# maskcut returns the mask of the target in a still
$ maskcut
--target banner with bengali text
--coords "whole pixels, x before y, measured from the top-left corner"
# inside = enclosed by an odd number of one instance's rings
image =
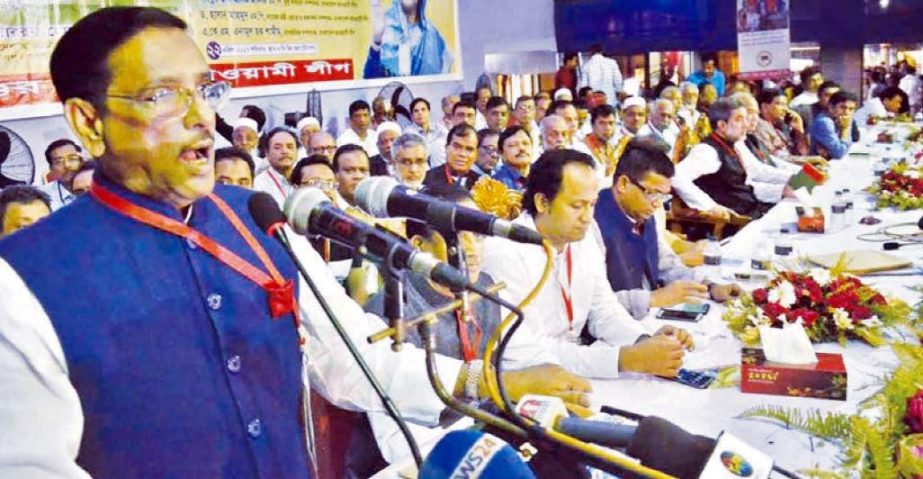
[[[373,87],[395,80],[404,82],[460,80],[462,73],[455,0],[0,0],[0,119],[35,117],[60,112],[47,65],[57,40],[79,19],[102,7],[140,5],[157,7],[172,12],[189,23],[189,32],[201,49],[216,78],[233,84],[235,98],[334,89]]]
[[[737,0],[736,18],[740,77],[746,80],[771,79],[778,80],[790,77],[790,0]]]

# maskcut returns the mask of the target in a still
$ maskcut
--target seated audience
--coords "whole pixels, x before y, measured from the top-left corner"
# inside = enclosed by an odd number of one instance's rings
[[[454,105],[453,110],[453,126],[457,126],[461,124],[466,124],[473,128],[475,127],[476,117],[476,108],[474,104],[465,100],[461,100]]]
[[[857,98],[854,94],[844,91],[839,91],[831,96],[826,109],[815,117],[810,129],[811,152],[827,159],[839,159],[844,157],[853,143],[859,140],[860,133],[858,127],[853,118],[857,103]]]
[[[70,204],[76,197],[73,193],[72,181],[74,177],[84,160],[81,149],[76,143],[69,139],[60,139],[49,144],[45,151],[45,156],[49,166],[48,178],[53,180],[40,188],[49,196],[51,211],[55,211],[66,205]]]
[[[378,125],[377,130],[377,146],[380,154],[370,157],[370,174],[373,176],[394,176],[394,169],[392,153],[392,142],[403,133],[399,124],[392,121],[385,121]]]
[[[289,181],[292,169],[296,161],[296,154],[298,147],[298,140],[296,134],[286,127],[274,127],[262,139],[262,148],[265,152],[270,167],[258,174],[253,181],[253,188],[258,191],[266,192],[272,196],[280,206],[284,205],[285,200],[292,191],[292,187]]]
[[[810,106],[819,101],[818,97],[820,88],[824,81],[824,76],[818,68],[810,66],[805,68],[799,73],[800,83],[802,91],[790,101],[789,105],[792,109],[803,106]]]
[[[455,104],[460,101],[460,97],[457,95],[449,95],[442,98],[441,103],[442,113],[443,111],[442,125],[446,132],[454,126],[453,111]]]
[[[416,133],[408,132],[396,139],[391,146],[394,157],[395,178],[402,184],[413,190],[419,190],[423,187],[423,183],[427,170],[427,152],[425,139]]]
[[[637,319],[644,318],[651,307],[665,307],[691,301],[696,302],[711,298],[722,302],[738,292],[737,287],[696,282],[693,269],[686,267],[662,239],[654,215],[671,197],[671,178],[674,172],[674,164],[662,151],[636,138],[628,145],[617,166],[612,188],[600,190],[594,216],[601,234],[599,238],[605,253],[608,280],[623,306]]]
[[[541,121],[542,143],[543,151],[568,148],[570,147],[568,140],[570,133],[567,122],[561,117],[554,114],[549,114]]]
[[[530,139],[533,150],[533,157],[537,158],[541,151],[541,133],[537,123],[536,106],[536,102],[531,96],[522,96],[517,99],[510,119],[509,126],[519,126],[523,128]],[[549,98],[548,102],[549,106],[551,102]],[[546,116],[543,113],[542,120]]]
[[[338,183],[338,191],[342,199],[346,202],[347,206],[355,206],[355,190],[359,183],[370,176],[369,156],[365,149],[359,145],[351,144],[347,144],[338,148],[333,158],[332,166]]]
[[[232,141],[232,146],[247,152],[254,158],[258,158],[262,156],[260,149],[259,150],[261,125],[255,120],[248,117],[241,116],[237,119],[233,128]]]
[[[691,336],[683,330],[667,326],[652,335],[624,309],[606,279],[605,258],[591,229],[596,228],[593,215],[598,193],[598,182],[593,159],[583,153],[566,149],[546,152],[533,166],[523,201],[524,212],[514,223],[534,229],[550,242],[556,256],[551,277],[524,311],[528,319],[520,329],[525,329],[536,338],[537,345],[555,356],[562,366],[573,373],[596,378],[614,378],[627,371],[674,377],[682,364],[683,348],[692,348]],[[516,243],[500,238],[489,238],[485,244],[483,270],[496,281],[503,281],[508,285],[500,294],[515,304],[521,302],[540,279],[546,263],[545,251],[540,246]],[[588,337],[589,345],[584,345],[581,340],[582,332]]]
[[[477,134],[473,127],[464,121],[451,129],[448,135],[446,148],[447,152],[446,165],[434,167],[428,170],[423,181],[424,186],[428,188],[437,188],[441,185],[456,185],[469,191],[481,175],[472,169],[477,157]]]
[[[874,124],[875,120],[888,119],[893,119],[899,114],[909,111],[908,97],[904,91],[897,87],[886,87],[879,92],[878,95],[870,99],[855,113],[854,118],[857,124],[860,128]]]
[[[372,109],[371,128],[376,131],[381,124],[388,121],[394,121],[394,110],[390,100],[383,98],[385,97],[377,96],[372,103]]]
[[[221,116],[216,113],[216,132],[218,133],[234,146],[241,146],[236,143],[249,143],[255,149],[258,145],[258,137],[266,122],[266,114],[261,108],[255,105],[250,104],[243,106],[237,118],[248,118],[256,122],[249,124],[253,133],[252,138],[248,131],[234,132],[240,124],[236,120],[233,125],[225,121]],[[245,149],[252,154],[256,154],[255,150]],[[245,136],[250,138],[244,138]]]
[[[680,130],[675,121],[676,117],[676,112],[673,101],[661,98],[656,100],[652,103],[649,121],[639,130],[639,135],[651,135],[656,137],[663,141],[669,146],[670,150],[668,154],[668,158],[673,158],[673,152],[680,134]]]
[[[547,114],[553,100],[552,99],[548,92],[540,92],[535,94],[533,98],[535,107],[534,120],[536,124],[542,120]]]
[[[344,205],[339,196],[338,191],[339,184],[337,182],[336,176],[330,163],[323,155],[312,155],[298,161],[292,171],[291,178],[291,184],[295,187],[310,187],[317,188],[324,192],[334,205],[340,206]],[[329,262],[329,257],[325,256],[325,260]]]
[[[348,109],[349,115],[349,127],[337,138],[336,143],[338,148],[348,144],[354,144],[362,147],[370,157],[379,154],[377,146],[377,136],[375,130],[371,128],[370,107],[366,101],[362,100],[356,100],[350,104]]]
[[[35,223],[51,214],[50,199],[48,195],[36,187],[23,185],[11,185],[0,191],[0,238],[8,236]]]
[[[249,189],[253,188],[254,174],[254,163],[252,158],[247,152],[235,147],[228,147],[215,150],[215,161],[214,171],[216,183],[238,186]]]
[[[487,126],[485,118],[487,114],[487,102],[494,96],[491,88],[487,85],[479,84],[481,85],[476,86],[474,104],[476,108],[475,124],[473,126],[478,130],[485,128]]]
[[[498,146],[503,160],[501,165],[494,174],[494,179],[501,182],[507,187],[514,190],[521,191],[525,189],[526,182],[533,159],[532,153],[534,149],[530,135],[523,127],[517,125],[508,128],[501,133],[498,140]]]
[[[563,100],[558,100],[553,102],[549,109],[550,114],[556,115],[565,121],[567,129],[567,133],[565,147],[572,148],[579,132],[580,124],[577,110],[572,102]]]
[[[688,156],[677,164],[672,186],[688,206],[719,219],[728,220],[733,213],[755,218],[762,217],[773,205],[760,201],[756,196],[743,160],[733,145],[745,137],[748,127],[746,106],[726,98],[715,101],[707,113],[713,132],[700,143],[693,147]]]
[[[615,169],[619,156],[617,146],[612,141],[616,131],[616,119],[615,110],[611,105],[603,104],[593,108],[590,116],[592,128],[591,132],[587,134],[583,141],[576,144],[574,149],[589,154],[596,162],[596,167],[600,180],[604,183],[606,177],[610,178]]]
[[[800,157],[808,154],[809,149],[808,140],[802,118],[798,113],[789,108],[787,98],[782,90],[776,89],[765,89],[757,98],[760,111],[760,121],[754,134],[763,144],[767,146],[773,155],[782,158]]]
[[[429,155],[428,162],[428,166],[438,166],[445,163],[445,144],[448,131],[444,125],[440,123],[435,123],[431,121],[431,113],[430,104],[425,98],[415,98],[410,104],[412,124],[405,129],[405,132],[413,132],[423,137],[426,142],[426,150]]]
[[[325,131],[320,131],[312,134],[308,144],[305,149],[306,156],[317,155],[322,155],[326,157],[330,163],[332,162],[332,158],[337,149],[336,143],[332,135]]]
[[[296,125],[295,129],[299,136],[300,144],[303,147],[298,150],[297,158],[302,158],[308,155],[306,149],[310,142],[311,136],[321,130],[321,124],[317,118],[307,116],[300,119]]]
[[[698,110],[699,88],[696,84],[689,82],[682,82],[679,87],[682,97],[682,106],[677,111],[677,116],[684,121],[687,126],[694,128],[698,123],[702,113]]]
[[[503,97],[495,96],[489,99],[486,105],[486,112],[485,116],[486,124],[486,128],[494,130],[499,132],[503,130],[508,126],[510,115],[510,107],[508,102]]]
[[[638,135],[642,127],[646,124],[648,112],[646,102],[642,97],[636,96],[627,97],[621,104],[622,118],[622,123],[618,137],[630,136]]]
[[[79,197],[87,193],[92,185],[92,180],[97,164],[95,160],[87,160],[82,163],[80,168],[77,172],[74,177],[72,186],[74,195]]]
[[[491,129],[483,129],[478,132],[478,155],[475,164],[472,168],[477,173],[491,177],[496,170],[500,157],[498,146],[500,131]]]

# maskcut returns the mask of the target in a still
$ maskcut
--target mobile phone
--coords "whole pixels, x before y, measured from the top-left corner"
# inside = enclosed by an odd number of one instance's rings
[[[710,308],[709,303],[700,303],[698,304],[686,303],[673,308],[662,308],[656,315],[656,319],[696,322],[700,321],[708,312]]]
[[[697,370],[679,369],[676,377],[670,379],[676,382],[699,389],[707,389],[713,381],[717,378],[717,371],[712,369],[704,370]]]

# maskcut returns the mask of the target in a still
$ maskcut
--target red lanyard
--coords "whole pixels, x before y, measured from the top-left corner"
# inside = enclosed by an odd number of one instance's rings
[[[255,253],[269,272],[268,274],[207,236],[183,223],[146,208],[136,205],[96,183],[91,186],[90,193],[93,198],[113,210],[137,221],[160,230],[183,238],[197,245],[221,262],[264,289],[267,293],[270,313],[274,319],[289,313],[293,314],[297,331],[299,325],[298,308],[294,293],[294,281],[285,280],[275,267],[268,255],[239,218],[225,202],[213,194],[206,195],[213,202]]]
[[[456,181],[456,180],[453,175],[450,174],[450,172],[448,164],[446,164],[444,168],[444,175],[445,173],[446,180],[449,185],[453,185]]]
[[[270,167],[267,171],[268,174],[271,179],[284,198],[288,196],[288,195],[284,190],[281,184],[277,178],[276,179],[275,174],[272,168]]]
[[[459,310],[455,310],[459,336],[462,348],[462,351],[465,362],[469,362],[478,358],[478,351],[482,336],[482,331],[476,316],[470,306],[465,313]],[[470,340],[468,332],[468,320],[473,321],[475,329],[475,336],[473,344]]]
[[[570,332],[573,332],[573,325],[574,317],[572,299],[570,294],[572,283],[572,255],[570,246],[569,244],[565,246],[565,257],[566,265],[567,283],[566,290],[564,285],[560,284],[561,295],[564,302]]]

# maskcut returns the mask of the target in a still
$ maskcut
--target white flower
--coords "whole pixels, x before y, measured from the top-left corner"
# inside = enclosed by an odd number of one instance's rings
[[[768,296],[768,300],[771,302],[775,302],[786,308],[790,307],[795,303],[796,299],[794,287],[789,281],[783,281],[777,286],[769,291]]]
[[[916,179],[920,178],[920,172],[914,169],[908,169],[902,174],[905,176],[909,178]]]
[[[747,316],[748,321],[755,326],[770,325],[772,321],[764,314],[761,308],[757,308],[754,312]]]
[[[849,330],[853,329],[853,323],[847,311],[841,308],[832,308],[831,311],[833,314],[833,319],[835,324],[838,329],[845,330]]]
[[[826,286],[830,283],[831,279],[830,271],[826,269],[822,268],[812,268],[809,272],[809,276],[822,287]]]
[[[867,328],[873,328],[878,327],[883,325],[882,321],[875,315],[874,315],[869,318],[859,321],[860,325]]]

